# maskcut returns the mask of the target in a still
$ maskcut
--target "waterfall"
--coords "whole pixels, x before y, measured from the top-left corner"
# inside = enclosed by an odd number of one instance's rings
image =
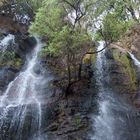
[[[38,55],[40,52],[43,46],[38,38],[36,38],[37,42],[37,44],[34,48],[33,53],[32,51],[31,56],[28,56],[27,60],[27,64],[24,70],[20,72],[16,78],[9,84],[6,90],[3,94],[0,99],[0,139],[3,140],[27,140],[27,138],[30,140],[30,139],[37,140],[43,140],[42,135],[41,137],[42,116],[42,100],[41,93],[37,90],[42,86],[44,79],[44,73],[40,67],[40,65],[38,59]],[[27,127],[31,127],[29,131],[25,130],[29,128],[25,128]],[[47,82],[51,79],[48,77]],[[26,134],[24,134],[24,131],[27,131]],[[30,118],[31,116],[31,121],[29,120]]]
[[[97,84],[100,88],[99,87],[100,92],[104,91],[104,86],[102,81],[104,76],[103,74],[104,70],[103,66],[103,62],[105,59],[105,55],[104,57],[105,50],[103,50],[103,51],[97,54],[97,56],[96,61],[97,59],[96,64],[96,77],[99,77],[97,78],[96,79],[96,86]],[[104,41],[100,41],[98,46],[97,51],[99,51],[103,49],[104,47]]]
[[[9,44],[10,46],[10,42],[14,43],[15,38],[14,35],[8,34],[7,36],[3,38],[0,42],[0,50],[1,52],[5,52],[8,46]]]
[[[99,100],[99,114],[98,116],[94,116],[94,125],[95,133],[93,137],[90,139],[95,140],[114,140],[112,125],[113,127],[113,119],[110,117],[111,113],[109,108],[110,106],[110,101],[104,98],[107,98],[107,93],[104,92],[106,92],[106,88],[103,82],[104,75],[104,70],[103,63],[106,63],[105,56],[105,50],[103,50],[103,51],[97,54],[96,63],[96,83],[98,88]],[[97,51],[102,50],[104,47],[104,42],[102,41],[100,41],[98,46]],[[104,95],[105,93],[106,95]]]
[[[140,137],[140,133],[139,125],[135,125],[140,123],[139,122],[136,118],[138,118],[136,116],[135,109],[132,109],[129,105],[125,103],[122,98],[118,97],[117,95],[113,93],[111,89],[105,85],[104,80],[105,69],[107,64],[107,61],[105,55],[105,50],[97,54],[96,61],[96,71],[95,76],[96,74],[96,80],[98,91],[98,96],[97,100],[98,104],[98,112],[97,114],[93,114],[92,118],[93,122],[93,133],[91,137],[90,135],[91,140],[138,140]],[[97,50],[101,50],[104,46],[104,42],[100,41]],[[138,131],[133,131],[136,130]]]
[[[130,56],[134,62],[135,65],[140,68],[140,62],[132,53],[128,52]]]

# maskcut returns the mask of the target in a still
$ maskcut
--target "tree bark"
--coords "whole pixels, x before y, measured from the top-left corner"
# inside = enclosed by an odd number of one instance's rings
[[[68,51],[67,58],[67,63],[68,75],[68,86],[71,82],[71,74],[70,61],[70,55]]]

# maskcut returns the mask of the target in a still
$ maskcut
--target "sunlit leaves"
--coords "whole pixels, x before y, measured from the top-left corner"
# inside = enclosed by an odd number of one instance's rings
[[[120,20],[121,19],[117,18],[117,15],[112,13],[113,14],[109,14],[104,18],[103,23],[103,27],[102,31],[107,40],[113,41],[117,41],[128,29],[130,29],[134,22],[133,20],[126,21]]]

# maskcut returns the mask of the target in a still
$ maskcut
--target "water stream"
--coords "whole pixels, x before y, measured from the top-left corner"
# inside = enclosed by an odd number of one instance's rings
[[[5,51],[10,43],[10,42],[14,43],[14,39],[15,39],[14,35],[8,34],[7,36],[3,38],[0,42],[0,51],[5,52]]]
[[[10,82],[6,90],[0,98],[0,140],[28,140],[26,139],[33,140],[47,140],[41,136],[42,118],[43,111],[42,108],[42,102],[44,105],[43,97],[44,97],[39,89],[43,88],[44,84],[47,86],[48,81],[51,80],[51,76],[48,76],[48,78],[44,77],[45,73],[42,68],[41,69],[40,63],[38,60],[38,55],[40,52],[43,46],[38,38],[36,38],[37,42],[37,44],[34,48],[33,52],[27,57],[27,62],[25,67],[12,82]],[[8,39],[5,41],[3,41],[8,43],[10,39]]]
[[[107,64],[107,61],[105,55],[105,50],[100,53],[97,54],[96,65],[96,80],[98,91],[98,98],[97,96],[98,104],[98,113],[93,115],[93,131],[94,131],[91,137],[91,140],[139,140],[140,138],[140,117],[137,113],[134,108],[132,108],[127,104],[126,104],[124,100],[117,96],[110,88],[105,85],[104,80],[105,68]],[[104,46],[104,42],[100,42],[99,46],[98,46],[97,50],[101,50]]]
[[[140,62],[132,53],[128,52],[133,61],[136,66],[140,69]]]

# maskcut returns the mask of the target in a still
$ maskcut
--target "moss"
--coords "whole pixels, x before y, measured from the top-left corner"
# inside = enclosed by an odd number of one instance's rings
[[[11,52],[6,52],[3,54],[1,54],[0,61],[0,67],[9,66],[11,66],[17,69],[20,69],[23,63],[21,58],[16,58],[15,53]]]
[[[94,54],[86,54],[83,59],[83,64],[87,64],[88,65],[92,63],[92,62],[96,62],[96,55]],[[90,52],[94,52],[94,49],[93,48],[88,51]]]
[[[87,65],[90,64],[91,64],[91,56],[92,58],[91,54],[86,54],[83,59],[83,63]]]
[[[81,120],[80,116],[75,116],[74,120],[76,127],[80,127],[81,125]]]
[[[94,65],[96,62],[96,55],[98,54],[93,54],[92,57],[92,61]]]
[[[127,57],[127,54],[120,52],[121,51],[117,49],[113,49],[113,54],[114,58],[118,63],[119,61],[119,65],[120,63],[122,67],[121,66],[122,70],[123,74],[124,72],[124,76],[128,76],[129,80],[129,84],[130,88],[131,91],[135,91],[136,89],[136,83],[137,79],[136,78],[136,74],[135,70],[132,66],[131,60]]]

